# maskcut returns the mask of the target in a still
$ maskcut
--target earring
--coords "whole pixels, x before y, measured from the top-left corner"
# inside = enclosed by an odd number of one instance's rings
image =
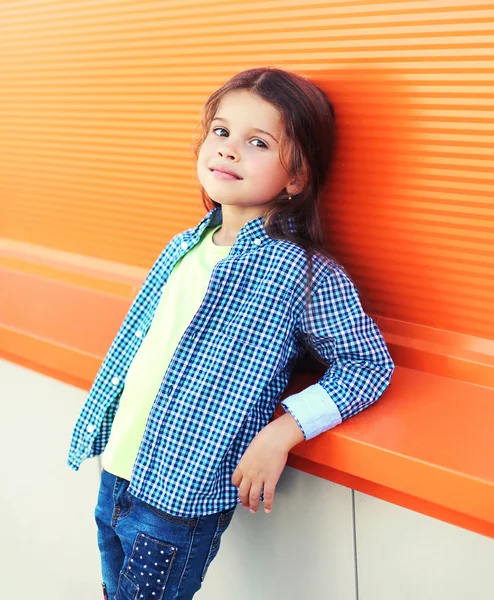
[[[292,198],[292,196],[290,196],[289,195],[288,200],[291,200]]]

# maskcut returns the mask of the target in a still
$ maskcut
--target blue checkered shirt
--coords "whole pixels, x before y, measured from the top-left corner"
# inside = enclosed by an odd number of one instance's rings
[[[214,266],[205,297],[184,333],[167,368],[150,414],[134,466],[128,491],[142,500],[166,512],[185,517],[193,517],[221,511],[239,504],[238,490],[231,480],[234,470],[253,438],[271,419],[298,359],[305,352],[304,339],[329,366],[318,382],[282,400],[283,409],[292,414],[307,440],[335,426],[369,406],[378,399],[389,384],[395,366],[376,323],[363,311],[356,288],[344,271],[319,255],[314,260],[312,307],[306,308],[306,259],[304,251],[294,243],[269,237],[264,228],[264,216],[245,223],[228,255]],[[84,459],[102,454],[108,439],[128,369],[151,323],[160,298],[161,291],[176,262],[199,242],[203,231],[222,222],[221,207],[215,207],[194,227],[174,236],[162,252],[146,277],[100,367],[74,428],[67,465],[77,472]]]

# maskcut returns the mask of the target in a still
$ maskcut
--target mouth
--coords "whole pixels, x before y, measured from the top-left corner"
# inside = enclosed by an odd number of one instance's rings
[[[220,168],[216,168],[212,167],[214,168],[210,168],[210,170],[215,177],[219,179],[232,180],[242,180],[242,178],[232,171],[227,169]]]

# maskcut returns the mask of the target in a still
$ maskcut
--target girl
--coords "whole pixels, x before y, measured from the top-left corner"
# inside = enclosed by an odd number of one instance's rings
[[[342,266],[324,250],[318,207],[333,148],[334,132],[333,109],[323,91],[300,75],[274,68],[254,68],[235,75],[208,99],[202,112],[202,133],[196,148],[197,172],[207,213],[198,225],[174,236],[150,270],[101,366],[74,429],[68,464],[76,471],[84,459],[103,453],[101,483],[95,510],[105,598],[190,599],[200,587],[239,502],[254,514],[262,500],[266,513],[272,511],[275,488],[292,447],[335,426],[377,401],[389,383],[395,366],[375,322],[363,311],[357,289]],[[269,422],[296,364],[307,348],[328,367],[319,382],[283,400],[284,415]]]

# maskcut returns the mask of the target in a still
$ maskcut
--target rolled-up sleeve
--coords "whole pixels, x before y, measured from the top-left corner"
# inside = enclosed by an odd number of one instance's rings
[[[319,276],[311,294],[312,301],[310,307],[302,312],[298,327],[299,331],[313,350],[330,365],[318,382],[297,393],[286,398],[281,403],[285,411],[291,413],[302,430],[306,441],[336,426],[346,419],[357,414],[375,402],[389,385],[395,366],[379,329],[373,319],[364,312],[357,289],[351,279],[342,270],[328,268]]]

